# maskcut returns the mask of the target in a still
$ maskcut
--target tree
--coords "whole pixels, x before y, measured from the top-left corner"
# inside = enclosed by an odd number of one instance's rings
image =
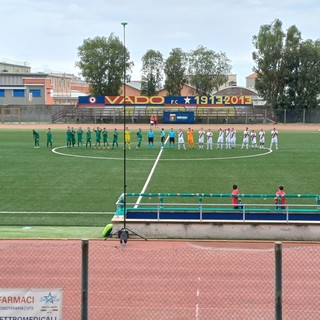
[[[191,51],[189,55],[189,69],[188,67],[189,81],[190,85],[194,86],[197,94],[202,95],[211,95],[214,91],[218,91],[219,87],[226,82],[231,71],[230,61],[227,57],[225,53],[221,52],[219,53],[209,50],[202,46],[198,46],[196,50]]]
[[[258,35],[253,37],[253,43],[256,49],[253,53],[253,59],[256,63],[255,70],[258,75],[256,81],[256,88],[259,93],[266,101],[275,115],[280,115],[284,109],[292,109],[299,110],[318,107],[318,98],[320,91],[320,41],[313,42],[312,40],[302,41],[301,34],[299,30],[294,26],[289,27],[285,34],[282,30],[282,24],[280,20],[276,20],[270,25],[265,25],[261,27]]]
[[[294,109],[297,105],[297,94],[296,90],[299,79],[300,68],[299,67],[299,54],[301,39],[301,34],[299,30],[295,26],[291,26],[287,31],[287,33],[285,37],[285,41],[283,55],[283,64],[285,67],[283,68],[284,88],[279,97],[280,103],[281,108],[287,108]]]
[[[166,77],[165,81],[164,88],[167,92],[167,96],[181,96],[181,91],[183,87],[187,81],[186,79],[187,59],[186,53],[185,53],[179,48],[174,48],[170,53],[168,57],[165,62],[164,72]]]
[[[130,58],[130,54],[119,39],[112,34],[108,38],[104,37],[96,37],[93,39],[85,39],[82,45],[78,47],[78,56],[81,60],[75,63],[80,68],[82,76],[92,85],[91,94],[99,96],[112,95],[119,95],[121,87],[123,83],[124,67],[130,72],[133,62],[129,62]]]
[[[294,103],[297,109],[310,109],[319,107],[320,83],[320,40],[315,41],[307,40],[302,42],[300,46],[298,63],[299,69],[299,75],[296,79],[295,83],[295,87],[291,91],[291,97],[295,97]]]
[[[284,59],[283,55],[284,51],[284,39],[285,35],[282,29],[282,24],[280,20],[276,19],[271,25],[265,25],[261,26],[258,35],[253,36],[253,44],[256,50],[253,52],[252,57],[256,64],[254,69],[257,74],[256,82],[255,86],[260,95],[265,99],[267,103],[271,108],[273,112],[280,108],[280,102],[279,95],[283,92],[285,87],[284,78]]]
[[[152,96],[157,94],[161,88],[163,76],[162,77],[163,67],[163,58],[162,54],[158,51],[152,50],[148,50],[142,58],[142,67],[141,96]]]

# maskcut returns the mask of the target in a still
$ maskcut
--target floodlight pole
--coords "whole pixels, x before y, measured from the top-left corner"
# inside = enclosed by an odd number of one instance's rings
[[[126,56],[125,33],[125,28],[128,22],[122,22],[121,24],[123,27],[123,95],[124,99],[123,104],[123,113],[124,117],[123,124],[123,228],[119,231],[120,243],[123,244],[127,243],[128,235],[129,237],[129,232],[147,241],[147,239],[133,231],[127,228],[126,222],[127,208],[126,201],[127,203],[127,196],[126,165],[126,161],[127,159],[126,154],[127,150],[125,133],[126,131]]]
[[[124,118],[123,125],[123,177],[123,204],[124,218],[124,222],[123,226],[125,230],[126,228],[126,193],[127,189],[126,174],[126,142],[125,138],[126,124],[126,54],[125,33],[125,28],[127,24],[127,22],[120,22],[123,27],[123,96],[124,94],[123,111]]]

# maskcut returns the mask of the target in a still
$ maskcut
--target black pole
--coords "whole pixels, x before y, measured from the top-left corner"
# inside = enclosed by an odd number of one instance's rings
[[[126,150],[127,148],[125,140],[126,122],[126,55],[125,34],[125,28],[127,24],[127,22],[122,22],[123,30],[123,93],[124,97],[123,108],[124,119],[123,124],[123,143],[124,147],[123,156],[123,203],[124,219],[123,228],[126,229],[126,191],[127,187],[126,176]]]
[[[276,242],[275,245],[275,319],[277,320],[281,320],[282,318],[282,243],[280,242]]]
[[[127,149],[125,137],[126,125],[126,56],[125,33],[125,28],[128,22],[122,22],[121,24],[123,27],[123,94],[124,98],[123,105],[123,112],[124,116],[123,125],[123,146],[124,144],[123,151],[123,193],[123,226],[122,230],[118,231],[118,236],[119,234],[121,244],[126,244],[129,236],[129,230],[132,234],[136,235],[145,240],[147,239],[127,228],[126,221],[127,208],[126,204],[127,196],[126,165],[126,159],[127,161],[126,152]]]
[[[88,262],[89,248],[89,244],[88,240],[83,240],[81,241],[82,249],[82,279],[81,306],[81,320],[87,320],[88,318]]]

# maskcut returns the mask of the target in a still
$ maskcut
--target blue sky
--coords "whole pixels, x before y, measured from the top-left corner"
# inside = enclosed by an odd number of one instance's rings
[[[301,31],[303,39],[320,39],[320,0],[196,0],[72,0],[0,0],[1,15],[0,24],[2,39],[0,46],[0,59],[30,63],[33,71],[43,71],[66,72],[78,75],[80,71],[74,66],[77,59],[77,49],[85,39],[100,36],[109,36],[112,32],[123,41],[123,32],[122,21],[128,22],[126,29],[126,45],[135,64],[132,74],[132,80],[140,80],[141,58],[148,49],[160,50],[165,60],[173,48],[180,48],[185,51],[193,50],[199,45],[218,52],[225,52],[232,63],[232,73],[237,74],[238,85],[245,86],[245,77],[252,73],[253,64],[252,57],[252,36],[258,33],[261,25],[271,23],[276,19],[281,19],[284,31],[293,24]]]

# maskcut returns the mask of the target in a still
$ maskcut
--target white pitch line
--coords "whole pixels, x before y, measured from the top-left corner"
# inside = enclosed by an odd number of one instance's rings
[[[144,193],[147,188],[148,185],[151,179],[157,165],[159,161],[161,156],[164,149],[164,148],[161,147],[161,148],[153,166],[151,170],[144,186],[140,193]],[[142,196],[139,196],[134,207],[135,208],[137,208],[140,202],[141,202]],[[165,145],[166,145],[169,138],[169,136],[168,136],[165,141]]]

